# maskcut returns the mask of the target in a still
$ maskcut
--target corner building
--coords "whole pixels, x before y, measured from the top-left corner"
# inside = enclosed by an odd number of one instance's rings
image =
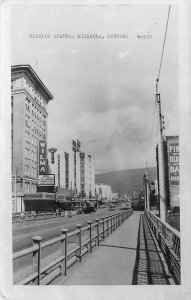
[[[21,211],[23,203],[22,201],[24,194],[32,193],[36,193],[36,189],[38,178],[38,154],[39,140],[47,141],[47,121],[48,117],[47,106],[49,101],[53,99],[52,95],[35,72],[30,65],[15,65],[11,67],[11,128],[12,158],[13,205],[13,211]]]

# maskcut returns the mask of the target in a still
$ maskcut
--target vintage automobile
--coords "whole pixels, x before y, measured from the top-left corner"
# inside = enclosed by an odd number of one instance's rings
[[[110,204],[109,206],[109,210],[115,210],[115,205],[114,204]]]
[[[83,214],[96,212],[96,211],[95,207],[91,206],[87,206],[83,207],[79,209],[78,208],[77,214]]]

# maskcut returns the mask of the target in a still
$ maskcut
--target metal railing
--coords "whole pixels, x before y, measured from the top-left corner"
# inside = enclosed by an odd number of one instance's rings
[[[169,268],[169,270],[176,282],[179,284],[181,283],[181,268],[180,241],[180,232],[175,229],[168,224],[168,223],[161,221],[161,219],[147,210],[145,210],[145,214],[149,224],[152,230],[165,257]]]
[[[32,238],[33,242],[33,246],[24,250],[22,250],[13,254],[13,261],[28,255],[32,254],[33,258],[31,264],[32,262],[32,267],[33,273],[26,278],[15,284],[21,285],[25,285],[29,284],[36,285],[47,285],[57,277],[60,275],[67,275],[67,269],[77,261],[81,262],[83,256],[88,252],[92,253],[92,250],[96,245],[99,246],[101,241],[108,237],[114,231],[132,214],[133,210],[129,210],[120,213],[94,220],[96,222],[88,221],[86,226],[82,227],[81,223],[77,225],[75,230],[69,233],[67,229],[61,229],[61,236],[42,243],[42,237],[36,236]],[[60,253],[59,257],[51,262],[47,265],[43,267],[41,267],[42,262],[41,255],[43,249],[53,245],[60,242]],[[68,241],[72,236],[75,241],[74,246],[70,249],[68,249]],[[84,237],[85,232],[85,239]]]

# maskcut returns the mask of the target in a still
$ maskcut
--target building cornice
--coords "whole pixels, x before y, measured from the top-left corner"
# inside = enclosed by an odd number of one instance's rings
[[[12,75],[18,73],[18,72],[22,72],[26,73],[29,78],[33,81],[34,85],[38,87],[38,88],[46,97],[48,101],[53,100],[53,97],[49,90],[48,90],[44,84],[30,65],[13,65],[15,66],[11,66],[11,73]]]
[[[42,113],[46,115],[46,117],[48,116],[48,112],[39,105],[36,100],[34,100],[32,96],[24,89],[20,89],[20,90],[13,91],[12,90],[11,95],[15,94],[19,94],[24,93],[29,100],[34,104],[36,105],[39,110],[41,110]]]

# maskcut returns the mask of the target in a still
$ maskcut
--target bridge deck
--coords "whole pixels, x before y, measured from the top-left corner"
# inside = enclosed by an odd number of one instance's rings
[[[164,285],[175,284],[169,275],[167,266],[164,258],[149,228],[143,213],[138,212],[134,212],[132,216],[128,219],[109,237],[102,242],[100,246],[93,249],[93,252],[88,254],[83,258],[81,263],[76,264],[71,271],[69,270],[67,277],[62,277],[52,284],[63,285],[133,285]]]

